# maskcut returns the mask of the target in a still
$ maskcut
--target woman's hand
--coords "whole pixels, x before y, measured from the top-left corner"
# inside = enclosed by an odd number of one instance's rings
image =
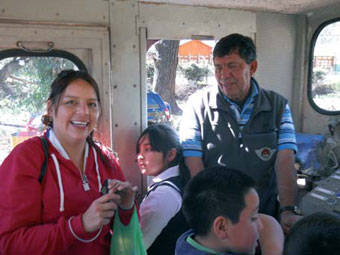
[[[101,227],[109,223],[112,217],[113,217],[118,206],[116,202],[114,202],[120,200],[120,196],[111,192],[104,195],[93,201],[90,206],[82,216],[82,222],[85,230],[88,234],[97,230]]]
[[[114,180],[109,180],[108,185],[109,193],[113,193],[119,196],[118,200],[115,200],[119,207],[125,210],[131,209],[134,205],[135,193],[137,189],[137,187],[128,182],[123,182],[119,180],[113,179]]]
[[[87,210],[82,216],[82,221],[85,231],[89,233],[97,230],[101,227],[109,223],[111,219],[114,215],[116,209],[117,211],[118,206],[126,210],[131,209],[134,205],[135,192],[137,189],[137,187],[133,187],[129,182],[124,182],[114,179],[112,180],[108,180],[108,193],[93,201],[89,208]]]

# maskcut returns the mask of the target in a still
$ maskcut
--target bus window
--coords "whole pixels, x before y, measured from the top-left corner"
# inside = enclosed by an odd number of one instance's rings
[[[212,51],[216,42],[212,40],[160,40],[151,46],[146,54],[147,92],[148,123],[161,122],[168,122],[173,127],[178,130],[183,106],[187,101],[190,95],[197,91],[217,84],[214,75],[214,69],[213,64]],[[165,107],[161,107],[162,104],[158,104],[159,113],[155,116],[155,103],[151,96],[157,93],[165,103]],[[161,110],[165,108],[165,113]]]
[[[14,147],[19,143],[35,135],[40,135],[43,131],[43,126],[41,122],[41,115],[46,112],[46,101],[49,94],[49,89],[52,82],[59,72],[66,69],[81,70],[87,71],[85,67],[78,58],[72,59],[68,52],[67,58],[60,56],[53,56],[53,51],[45,56],[37,54],[30,54],[24,53],[19,50],[7,50],[0,52],[0,82],[1,86],[0,95],[0,164]]]
[[[311,104],[315,110],[323,114],[331,115],[340,114],[340,50],[339,52],[340,44],[340,19],[329,21],[320,26],[315,33],[312,40],[310,55],[309,77],[308,97]]]

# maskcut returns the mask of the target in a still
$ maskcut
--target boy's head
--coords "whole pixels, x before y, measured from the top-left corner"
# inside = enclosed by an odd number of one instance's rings
[[[318,212],[307,216],[296,223],[289,232],[286,238],[284,246],[284,255],[318,255],[323,254],[332,255],[336,255],[340,253],[340,216],[331,214]]]
[[[215,250],[221,252],[230,251],[236,253],[253,254],[256,247],[258,236],[258,229],[262,227],[261,223],[258,218],[258,213],[259,199],[257,193],[254,188],[255,184],[254,180],[247,175],[239,171],[220,166],[208,168],[193,177],[188,183],[185,190],[183,200],[183,211],[189,225],[195,231],[195,236],[203,239],[212,241]]]

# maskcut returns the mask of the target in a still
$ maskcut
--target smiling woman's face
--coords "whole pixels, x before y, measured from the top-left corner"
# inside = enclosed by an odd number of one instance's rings
[[[48,101],[48,110],[49,114],[53,119],[53,129],[57,138],[62,145],[66,144],[86,141],[86,139],[93,130],[99,118],[100,110],[96,93],[91,84],[81,79],[77,79],[69,84],[62,95],[60,100],[59,105],[53,105]]]

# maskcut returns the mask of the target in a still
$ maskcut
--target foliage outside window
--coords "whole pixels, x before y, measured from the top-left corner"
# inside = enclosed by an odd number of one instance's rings
[[[2,89],[0,92],[0,109],[13,114],[18,114],[23,112],[36,113],[42,113],[45,109],[46,101],[52,81],[61,70],[78,68],[69,60],[57,57],[10,57],[0,61],[0,80]]]
[[[190,95],[204,88],[217,85],[214,75],[214,68],[212,58],[212,50],[216,42],[212,41],[180,40],[182,41],[170,40],[160,40],[150,47],[146,55],[146,81],[147,90],[158,93],[164,102],[170,106],[170,124],[177,130],[179,126],[179,122],[183,108]],[[149,120],[150,102],[147,102]]]
[[[33,56],[22,55],[6,54],[1,58],[1,51],[0,53],[0,115],[2,116],[0,120],[0,164],[12,149],[19,143],[32,136],[39,135],[42,131],[41,115],[46,112],[46,103],[50,88],[52,82],[60,71],[68,69],[79,70],[79,67],[69,59],[57,56]],[[77,58],[75,62],[80,61]]]
[[[202,82],[205,77],[206,79],[209,72],[209,69],[206,67],[200,67],[193,63],[189,67],[185,68],[180,67],[182,72],[184,73],[185,78],[188,78],[186,79],[194,81],[196,82]]]

